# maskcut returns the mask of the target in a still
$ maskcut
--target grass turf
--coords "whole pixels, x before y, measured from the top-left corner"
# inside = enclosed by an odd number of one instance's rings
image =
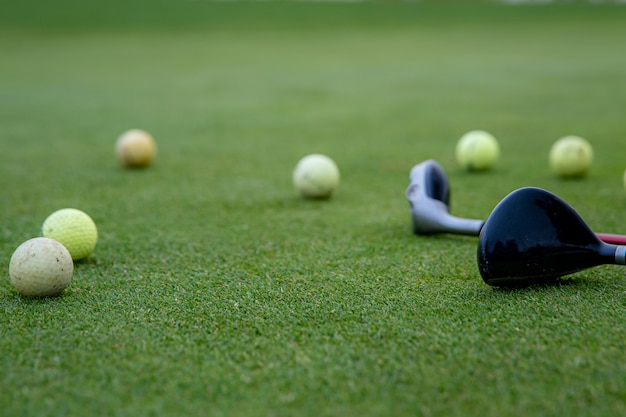
[[[1,284],[0,407],[6,416],[88,415],[343,416],[397,415],[496,416],[530,415],[615,416],[626,412],[626,284],[623,269],[611,265],[584,271],[562,284],[514,290],[497,290],[482,283],[475,264],[476,238],[453,236],[415,237],[411,232],[405,191],[411,166],[432,157],[446,168],[452,185],[453,215],[484,219],[496,203],[511,190],[528,184],[547,188],[569,201],[595,231],[623,233],[626,83],[626,8],[607,5],[504,6],[500,5],[219,3],[199,2],[109,2],[88,6],[66,2],[4,2],[0,16],[0,257],[6,266]],[[48,213],[71,205],[92,214],[101,236],[94,256],[77,264],[72,284],[60,298],[30,299],[19,296],[8,281],[8,260],[20,242],[35,236]],[[301,201],[291,188],[290,173],[300,157],[315,151],[333,156],[343,173],[337,197],[325,202]],[[595,164],[589,177],[580,181],[560,181],[547,170],[547,153],[553,141],[566,134],[584,135],[595,147]],[[502,157],[494,172],[474,175],[462,172],[453,162],[454,145],[465,130],[488,129],[501,141]],[[121,170],[113,156],[113,142],[124,129],[144,128],[155,135],[160,149],[154,165],[145,171]]]

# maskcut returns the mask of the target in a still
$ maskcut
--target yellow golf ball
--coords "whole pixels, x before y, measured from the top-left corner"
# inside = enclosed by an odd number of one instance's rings
[[[148,133],[139,129],[132,129],[123,133],[116,141],[115,150],[117,156],[121,164],[128,168],[139,168],[148,166],[152,161],[156,153],[156,144],[154,138]]]
[[[593,158],[593,149],[589,142],[583,138],[578,136],[566,136],[556,141],[551,148],[549,154],[549,164],[553,172],[557,175],[563,177],[582,177],[586,176],[592,164]]]
[[[331,197],[335,192],[339,184],[340,178],[340,173],[336,164],[330,157],[320,154],[311,154],[300,159],[295,168],[292,175],[293,184],[296,190],[300,193],[302,197],[322,199]]]
[[[491,169],[499,158],[500,151],[499,144],[495,137],[489,133],[481,130],[475,130],[467,133],[462,136],[457,143],[455,151],[455,156],[458,164],[463,168],[470,171],[483,171]]]
[[[46,218],[43,224],[42,229],[43,236],[58,241],[69,251],[73,260],[77,260],[85,258],[95,249],[98,237],[97,228],[91,217],[83,211],[72,208],[67,208],[56,211]]]
[[[74,264],[69,252],[62,244],[55,240],[43,237],[37,237],[29,240],[21,244],[15,251],[10,259],[9,272],[11,283],[21,294],[32,297],[55,296],[61,294],[70,283],[73,273]]]

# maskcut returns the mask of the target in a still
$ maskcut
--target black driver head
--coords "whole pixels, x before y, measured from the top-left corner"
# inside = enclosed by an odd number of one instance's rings
[[[528,187],[519,189],[511,193],[498,204],[487,219],[480,232],[477,254],[479,270],[482,277],[487,284],[497,286],[517,286],[551,281],[563,276],[594,266],[610,262],[610,246],[600,241],[573,208],[564,201],[550,192],[538,188]]]

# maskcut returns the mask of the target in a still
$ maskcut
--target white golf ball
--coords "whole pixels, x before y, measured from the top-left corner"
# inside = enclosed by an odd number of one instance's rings
[[[299,160],[293,172],[292,178],[295,189],[305,198],[329,198],[334,194],[338,187],[340,179],[340,172],[335,162],[327,156],[320,154],[311,154]]]
[[[479,130],[475,130],[467,133],[460,138],[455,149],[455,156],[458,164],[463,168],[470,171],[483,171],[491,169],[499,158],[500,151],[499,144],[495,137],[486,131]]]
[[[556,141],[551,148],[549,154],[549,164],[553,172],[557,175],[563,177],[582,177],[586,176],[592,164],[593,158],[593,149],[589,142],[583,138],[578,136],[566,136]]]
[[[55,240],[43,237],[31,239],[21,244],[15,251],[10,259],[9,272],[11,283],[22,295],[35,297],[56,296],[62,293],[69,284],[72,277],[74,264],[71,255],[63,245]]]

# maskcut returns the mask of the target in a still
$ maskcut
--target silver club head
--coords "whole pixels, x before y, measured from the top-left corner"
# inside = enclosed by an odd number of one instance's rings
[[[478,236],[484,221],[471,219],[466,219],[453,216],[449,213],[450,190],[448,180],[442,167],[435,161],[431,159],[414,166],[410,173],[410,183],[406,191],[406,196],[409,202],[411,210],[413,230],[414,234],[427,235],[441,233],[448,233]]]

